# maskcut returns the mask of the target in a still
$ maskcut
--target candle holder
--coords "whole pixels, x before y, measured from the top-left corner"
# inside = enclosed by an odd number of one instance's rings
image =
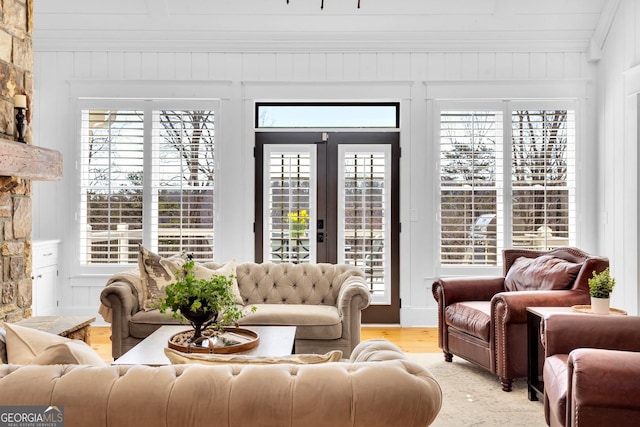
[[[25,112],[26,108],[16,107],[17,113],[15,117],[16,119],[16,127],[18,135],[16,140],[19,142],[26,143],[24,136],[26,125],[26,117]]]

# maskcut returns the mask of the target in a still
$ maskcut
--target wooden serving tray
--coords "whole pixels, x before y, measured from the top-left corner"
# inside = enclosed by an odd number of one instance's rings
[[[231,327],[226,327],[221,334],[214,334],[215,330],[213,328],[209,328],[203,331],[203,337],[199,339],[197,343],[190,343],[189,340],[193,335],[194,331],[193,329],[180,332],[171,336],[168,342],[168,347],[175,350],[186,353],[227,354],[235,353],[249,350],[256,347],[259,343],[259,336],[257,332],[247,329]]]
[[[592,314],[596,314],[591,309],[591,305],[575,305],[571,307],[571,308],[575,311]],[[626,311],[614,308],[610,308],[608,314],[617,315],[627,315]]]

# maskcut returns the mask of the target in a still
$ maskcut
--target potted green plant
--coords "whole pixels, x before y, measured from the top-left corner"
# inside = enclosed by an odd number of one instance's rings
[[[610,310],[610,295],[615,285],[615,278],[611,277],[609,266],[605,270],[597,274],[593,271],[592,276],[588,281],[589,288],[591,299],[591,312],[599,314],[608,314]]]
[[[185,262],[182,271],[178,271],[176,281],[164,288],[166,296],[160,299],[156,306],[160,312],[165,313],[170,309],[172,317],[189,321],[194,329],[194,334],[190,341],[195,343],[202,335],[202,330],[210,326],[214,326],[219,329],[236,324],[244,315],[235,302],[235,298],[232,288],[234,276],[215,275],[207,279],[196,279],[193,270],[195,263],[191,255],[185,255]]]

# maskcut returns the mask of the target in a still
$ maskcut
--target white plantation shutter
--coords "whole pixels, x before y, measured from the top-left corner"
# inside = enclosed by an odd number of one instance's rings
[[[265,185],[263,208],[263,231],[265,229],[263,259],[267,262],[281,263],[285,262],[302,263],[316,263],[316,189],[317,185],[316,172],[316,155],[315,146],[301,145],[274,145],[265,145],[264,157]]]
[[[136,262],[138,244],[142,242],[143,200],[143,141],[144,115],[142,110],[83,110],[81,130],[81,237],[81,258],[84,263],[123,263]]]
[[[575,112],[566,110],[520,110],[512,112],[512,157],[511,162],[512,184],[512,239],[515,246],[539,250],[546,250],[569,245],[574,239],[573,233],[575,220]]]
[[[338,221],[338,262],[358,266],[364,271],[374,303],[385,304],[390,303],[391,275],[391,251],[387,245],[391,240],[391,147],[387,145],[346,145],[339,145],[339,181],[338,186],[339,198]]]
[[[214,256],[213,238],[214,228],[214,112],[205,110],[161,110],[153,112],[153,140],[154,162],[151,194],[153,198],[152,221],[152,241],[157,242],[157,250],[160,255],[170,255],[183,251],[190,253],[198,260],[212,260]]]
[[[466,265],[470,264],[495,265],[497,257],[497,236],[498,206],[501,197],[500,186],[502,179],[502,172],[499,166],[502,154],[502,111],[442,111],[440,118],[440,177],[441,263],[445,265]]]
[[[155,101],[115,101],[116,109],[81,109],[81,163],[80,264],[137,264],[138,245],[143,244],[165,257],[185,251],[199,260],[212,260],[214,255],[215,189],[215,117],[213,109],[159,109]],[[110,102],[89,100],[82,103],[90,104]],[[134,105],[141,108],[122,108],[121,105]]]
[[[500,251],[504,247],[518,247],[537,250],[546,250],[575,244],[575,168],[576,164],[575,139],[575,114],[573,110],[551,109],[509,109],[502,110],[441,111],[440,132],[440,177],[441,181],[440,202],[440,242],[441,266],[468,265],[497,265],[501,263]],[[503,115],[508,123],[502,125]],[[505,187],[509,189],[507,194],[503,194]]]

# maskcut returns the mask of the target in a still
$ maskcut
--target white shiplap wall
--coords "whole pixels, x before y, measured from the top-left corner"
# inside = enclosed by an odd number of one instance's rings
[[[637,314],[640,306],[640,295],[638,289],[640,283],[638,225],[639,200],[638,195],[639,176],[637,171],[638,165],[638,124],[640,120],[638,101],[640,94],[640,34],[640,1],[624,0],[620,4],[602,49],[601,59],[598,67],[596,104],[598,157],[598,212],[599,220],[597,230],[601,243],[601,251],[610,257],[613,273],[617,281],[612,297],[612,304],[617,307],[626,307],[629,312]]]
[[[559,52],[486,51],[454,52],[292,52],[228,53],[184,50],[169,52],[165,49],[137,51],[111,51],[39,50],[35,45],[34,139],[36,144],[61,150],[64,157],[64,179],[55,183],[34,183],[34,239],[56,238],[62,240],[59,297],[61,313],[96,313],[101,289],[109,274],[80,275],[74,267],[77,173],[75,167],[78,147],[75,96],[99,96],[218,97],[223,100],[219,119],[221,155],[225,160],[220,169],[221,220],[226,235],[218,241],[220,258],[253,259],[253,170],[239,165],[253,165],[252,107],[254,99],[367,100],[396,100],[401,102],[402,114],[401,142],[403,149],[401,164],[401,274],[402,324],[406,326],[436,325],[435,305],[430,290],[432,279],[438,275],[435,251],[437,235],[437,177],[435,173],[436,151],[432,123],[438,123],[433,114],[434,96],[452,99],[470,97],[551,97],[557,94],[576,101],[583,120],[578,131],[581,149],[579,174],[587,189],[596,187],[596,177],[591,172],[594,165],[593,85],[594,69],[585,52],[575,51]],[[596,193],[583,191],[578,194],[580,218],[580,247],[598,253],[596,230]]]

